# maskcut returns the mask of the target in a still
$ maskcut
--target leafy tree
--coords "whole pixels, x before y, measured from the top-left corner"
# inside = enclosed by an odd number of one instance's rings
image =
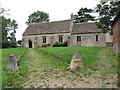
[[[108,33],[108,31],[111,35],[112,34],[111,25],[114,19],[115,16],[116,18],[116,16],[120,11],[120,1],[116,2],[108,2],[110,3],[106,2],[102,2],[96,6],[95,12],[96,11],[98,14],[99,12],[99,18],[98,16],[97,24],[98,28],[102,30],[103,33]]]
[[[95,19],[95,17],[89,14],[93,12],[93,10],[92,9],[82,8],[77,12],[77,15],[74,15],[74,21],[75,23],[79,23],[91,21],[95,21],[94,17]]]
[[[7,30],[8,25],[10,22],[10,20],[5,18],[4,16],[0,17],[2,18],[2,40],[7,40],[8,38],[7,39],[8,32],[8,28]]]
[[[16,41],[16,37],[15,36],[16,30],[18,26],[17,22],[14,20],[13,19],[10,23],[9,27],[10,31],[12,31],[10,34],[10,40],[12,41]]]
[[[4,12],[8,11],[10,11],[3,8],[0,6],[0,48],[5,47],[11,46],[10,45],[10,43],[7,39],[8,32],[6,28],[8,23],[9,23],[9,19],[8,21],[5,17],[2,16],[4,15],[8,15],[8,14]],[[0,3],[0,5],[1,5],[1,4]]]
[[[36,11],[38,12],[35,12],[31,14],[30,15],[28,21],[26,21],[26,24],[32,23],[43,22],[49,22],[49,14],[41,11]]]
[[[2,19],[2,46],[3,48],[10,47],[15,47],[16,45],[16,40],[15,36],[16,30],[18,25],[15,20],[13,20],[9,19],[11,18],[7,19],[3,16],[1,17]]]

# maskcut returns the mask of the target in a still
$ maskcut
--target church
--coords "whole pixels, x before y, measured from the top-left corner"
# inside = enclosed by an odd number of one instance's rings
[[[39,44],[41,46],[49,44],[52,47],[54,43],[59,42],[68,42],[68,46],[71,47],[75,47],[75,46],[79,47],[88,46],[106,46],[106,39],[105,34],[102,33],[97,27],[95,23],[74,23],[72,19],[68,19],[70,20],[54,21],[55,22],[40,23],[33,23],[29,24],[24,33],[23,34],[23,40],[22,38],[23,43],[23,47],[30,48],[35,48],[35,46]]]

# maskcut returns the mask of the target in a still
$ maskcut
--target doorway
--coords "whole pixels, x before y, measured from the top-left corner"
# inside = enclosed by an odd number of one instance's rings
[[[29,48],[32,48],[32,42],[33,41],[29,40]]]

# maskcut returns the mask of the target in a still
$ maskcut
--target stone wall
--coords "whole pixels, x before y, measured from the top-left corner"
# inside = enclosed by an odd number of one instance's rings
[[[33,41],[32,42],[32,46],[34,49],[35,45],[36,44],[40,44],[42,47],[42,45],[51,44],[51,46],[56,42],[60,41],[59,40],[59,36],[58,38],[59,35],[63,35],[63,42],[67,41],[68,40],[68,36],[70,36],[70,33],[60,33],[58,34],[51,34],[37,35],[23,36],[23,47],[29,48],[29,40]],[[43,43],[43,36],[46,36],[46,43]]]
[[[113,35],[111,35],[108,33],[105,34],[106,40],[106,46],[108,46],[112,47],[113,45]]]
[[[87,34],[74,34],[70,36],[69,46],[106,46],[105,38],[105,34],[101,33],[91,33]],[[77,36],[81,36],[81,41],[77,42]],[[96,41],[96,35],[98,35],[98,41]]]
[[[105,34],[106,40],[106,42],[113,42],[113,36],[108,33]]]
[[[62,35],[63,35],[63,42],[68,41],[68,45],[71,46],[106,46],[105,35],[106,34],[101,33],[97,33],[83,34],[76,34],[70,35],[70,33],[60,33],[58,34],[51,34],[37,35],[23,36],[23,47],[29,48],[29,40],[33,41],[32,42],[32,48],[36,47],[35,46],[35,44],[40,44],[41,46],[43,45],[50,44],[52,46],[55,42],[59,42],[59,37],[57,36]],[[81,36],[81,41],[77,42],[77,36]],[[46,41],[48,42],[44,43],[43,42],[43,36],[46,36]],[[96,35],[98,35],[98,41],[96,41]]]
[[[120,52],[120,17],[116,22],[115,24],[114,22],[113,29],[113,49],[118,52]]]

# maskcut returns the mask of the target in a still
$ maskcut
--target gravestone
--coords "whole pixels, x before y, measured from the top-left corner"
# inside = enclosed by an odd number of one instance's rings
[[[10,55],[8,59],[7,71],[8,70],[14,71],[18,70],[17,60],[16,59],[14,55]]]
[[[73,55],[70,65],[70,69],[79,69],[77,68],[82,69],[84,68],[84,67],[82,58],[80,54],[80,51],[75,51],[74,50]]]

